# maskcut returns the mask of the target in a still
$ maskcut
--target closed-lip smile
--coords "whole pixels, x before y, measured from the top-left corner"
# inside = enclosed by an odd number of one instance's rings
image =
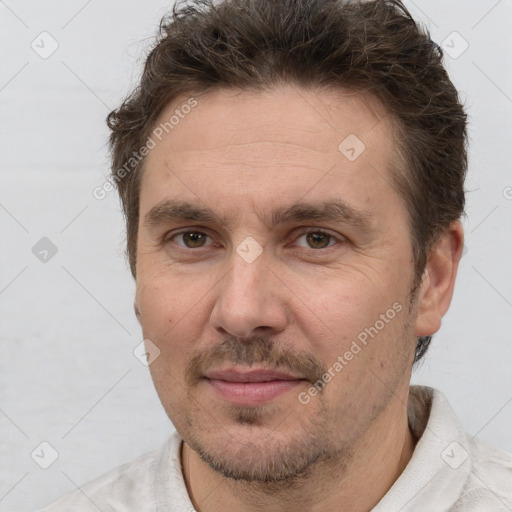
[[[217,396],[233,404],[244,406],[255,406],[262,405],[276,398],[306,381],[303,377],[294,375],[274,369],[266,368],[252,369],[243,371],[239,369],[230,368],[225,370],[216,370],[208,371],[204,376],[205,382],[211,386],[215,392]]]

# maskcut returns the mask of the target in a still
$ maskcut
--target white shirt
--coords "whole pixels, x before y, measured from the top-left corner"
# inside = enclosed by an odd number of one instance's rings
[[[418,440],[412,457],[404,471],[388,492],[371,512],[512,512],[512,455],[491,446],[464,433],[451,407],[442,393],[429,387],[411,386],[408,406],[409,424]],[[129,512],[195,512],[187,491],[182,472],[180,455],[182,439],[174,431],[161,449],[149,453],[106,473],[75,491],[64,496],[40,512]]]

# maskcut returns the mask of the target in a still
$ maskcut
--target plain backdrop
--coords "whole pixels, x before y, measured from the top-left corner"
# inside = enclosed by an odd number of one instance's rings
[[[1,250],[0,255],[0,512],[32,511],[111,468],[161,446],[172,428],[156,396],[147,368],[132,354],[142,337],[132,309],[134,284],[123,256],[125,238],[119,203],[115,190],[101,201],[94,198],[91,190],[103,183],[108,171],[106,114],[117,106],[136,81],[161,17],[171,4],[156,0],[134,2],[115,0],[19,1],[0,1],[0,164],[1,168],[0,199]],[[512,346],[510,342],[512,327],[512,175],[511,171],[512,67],[512,2],[508,0],[418,0],[405,2],[413,15],[430,29],[433,40],[446,49],[445,64],[467,107],[470,118],[470,166],[467,184],[466,252],[462,260],[452,305],[423,365],[414,373],[413,382],[437,387],[445,393],[468,433],[512,451]],[[49,469],[40,468],[57,456]],[[43,262],[38,251],[48,250]]]

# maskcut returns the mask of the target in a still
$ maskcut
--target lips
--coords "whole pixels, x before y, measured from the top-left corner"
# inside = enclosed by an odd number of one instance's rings
[[[271,369],[256,369],[249,371],[242,371],[231,369],[229,370],[208,372],[205,376],[205,381],[214,391],[216,396],[233,404],[241,406],[259,406],[271,401],[293,389],[305,382],[304,378],[283,372]]]
[[[221,380],[229,382],[241,382],[239,383],[256,382],[283,381],[298,380],[302,380],[302,377],[295,376],[287,373],[270,369],[263,369],[244,372],[231,369],[229,370],[208,372],[205,377],[212,380]]]

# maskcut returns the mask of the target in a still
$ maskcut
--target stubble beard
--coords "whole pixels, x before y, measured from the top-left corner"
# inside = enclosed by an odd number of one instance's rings
[[[332,429],[332,421],[328,419],[325,411],[300,418],[300,427],[288,433],[279,429],[279,425],[273,429],[268,428],[268,419],[273,414],[266,407],[248,408],[232,407],[228,416],[235,420],[236,428],[245,427],[240,433],[241,442],[235,439],[216,442],[201,435],[201,431],[189,417],[187,422],[189,427],[186,442],[191,449],[196,452],[200,459],[218,474],[229,480],[231,484],[249,490],[271,492],[297,488],[322,466],[328,466],[334,462],[347,461],[351,455],[350,450],[336,446],[334,433],[328,429],[330,424]]]

